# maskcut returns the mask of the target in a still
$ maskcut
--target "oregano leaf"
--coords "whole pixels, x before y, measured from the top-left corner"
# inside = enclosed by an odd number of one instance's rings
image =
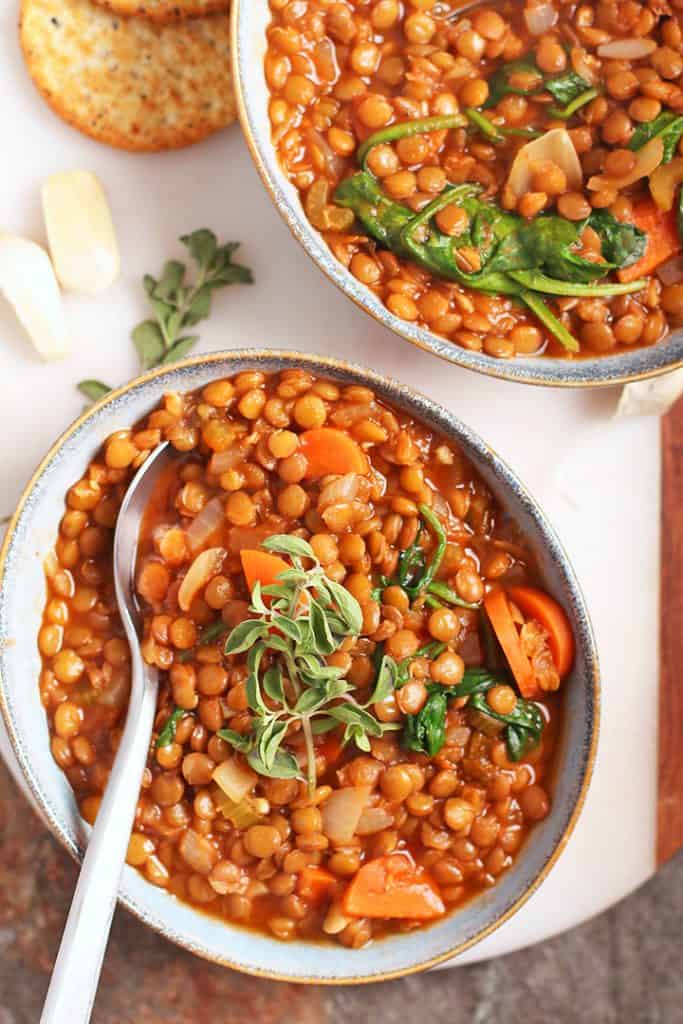
[[[267,777],[284,779],[297,778],[301,776],[301,771],[297,760],[291,752],[281,749],[276,754],[270,766],[265,765],[254,749],[247,754],[247,762],[254,771]]]
[[[283,685],[283,680],[281,668],[277,665],[273,665],[266,670],[263,679],[263,689],[266,694],[272,700],[284,704],[285,700]]]
[[[196,344],[200,337],[195,335],[193,336],[187,336],[180,339],[170,348],[161,360],[161,365],[168,365],[179,360],[190,351]]]
[[[237,654],[247,650],[259,639],[265,636],[267,632],[267,626],[262,620],[247,620],[238,624],[229,636],[226,642],[224,652],[227,655]]]
[[[163,336],[159,325],[153,321],[147,320],[138,325],[132,332],[132,339],[139,356],[142,368],[149,369],[157,365],[164,355],[165,347]]]
[[[180,242],[187,247],[192,257],[202,270],[207,270],[214,261],[217,253],[217,239],[215,234],[211,230],[204,228],[195,231],[188,235],[181,236]],[[234,245],[234,243],[228,243],[228,245]]]
[[[312,559],[317,564],[317,559],[311,546],[307,541],[293,535],[287,535],[277,534],[269,537],[263,541],[262,546],[266,551],[286,554],[296,557]]]
[[[87,398],[92,402],[96,402],[107,394],[112,390],[108,385],[96,379],[87,379],[77,383],[77,389]]]
[[[253,738],[250,734],[244,735],[228,728],[222,728],[217,731],[216,735],[230,744],[235,749],[243,753],[250,751],[253,745]]]
[[[154,290],[154,297],[166,300],[173,300],[175,294],[181,285],[185,275],[186,267],[182,262],[171,260],[165,263],[161,276]]]

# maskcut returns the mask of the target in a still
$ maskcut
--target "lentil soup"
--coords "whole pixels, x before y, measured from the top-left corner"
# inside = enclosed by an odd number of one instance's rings
[[[581,357],[610,354],[663,342],[683,323],[682,213],[679,185],[683,179],[682,0],[569,3],[556,0],[474,5],[443,0],[272,0],[265,67],[272,137],[282,169],[300,193],[304,211],[336,257],[398,317],[424,327],[466,349],[503,359],[519,356]]]
[[[39,691],[49,719],[53,757],[69,778],[85,820],[94,822],[124,722],[129,689],[129,653],[115,607],[111,554],[118,509],[134,471],[163,439],[177,450],[177,458],[161,476],[143,522],[135,584],[144,609],[143,658],[162,672],[157,713],[127,858],[151,883],[211,914],[286,939],[338,941],[351,948],[440,919],[489,887],[523,854],[524,838],[550,811],[553,761],[562,722],[561,682],[573,667],[574,641],[565,612],[543,588],[522,535],[455,445],[359,385],[344,386],[297,369],[278,373],[244,372],[184,395],[174,392],[135,429],[115,433],[69,492],[56,546],[46,566],[48,596],[38,642],[43,664]]]

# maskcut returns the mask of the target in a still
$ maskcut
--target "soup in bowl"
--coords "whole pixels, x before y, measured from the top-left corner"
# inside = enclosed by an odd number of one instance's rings
[[[39,614],[24,616],[18,640],[3,652],[3,702],[21,762],[54,828],[73,850],[79,848],[85,822],[93,823],[126,717],[130,659],[114,599],[111,550],[119,505],[136,470],[160,443],[169,443],[176,456],[160,477],[143,522],[136,576],[143,658],[161,672],[157,712],[123,882],[123,898],[164,933],[203,953],[244,969],[305,980],[369,980],[417,969],[462,949],[505,918],[540,881],[566,841],[588,785],[596,733],[597,664],[584,604],[564,555],[541,514],[506,467],[458,421],[428,400],[371,373],[318,358],[234,353],[151,374],[101,403],[68,433],[39,472],[6,543],[3,591],[3,636],[12,636],[25,606],[11,586],[37,515],[49,517],[28,576]],[[16,682],[21,658],[36,672],[33,698],[25,702],[26,675]],[[27,738],[40,757],[25,757]]]
[[[683,285],[678,185],[683,174],[680,69],[683,61],[679,17],[655,7],[597,2],[574,6],[557,1],[496,4],[379,0],[373,3],[263,0],[234,6],[234,54],[243,125],[258,167],[281,213],[321,268],[366,310],[410,340],[450,360],[494,375],[539,383],[596,385],[645,376],[680,364]]]

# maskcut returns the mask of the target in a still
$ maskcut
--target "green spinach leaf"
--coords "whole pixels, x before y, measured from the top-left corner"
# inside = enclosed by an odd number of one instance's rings
[[[442,687],[430,690],[424,707],[416,714],[407,716],[401,739],[404,749],[416,752],[423,752],[434,757],[441,749],[445,742],[445,723],[447,708],[447,697]]]
[[[489,95],[481,109],[487,109],[497,105],[503,97],[509,94],[524,95],[530,95],[541,90],[543,86],[543,77],[532,57],[522,59],[506,63],[496,70],[489,80]],[[511,79],[516,75],[524,75],[529,76],[529,85],[525,88],[512,84]]]
[[[504,64],[489,78],[489,96],[482,109],[488,109],[497,105],[504,96],[511,94],[530,96],[546,91],[550,93],[557,104],[565,109],[558,115],[553,107],[553,116],[568,117],[597,94],[597,90],[586,99],[586,94],[592,90],[592,85],[572,69],[555,76],[547,77],[538,67],[532,54],[524,58]],[[525,85],[520,85],[515,76],[526,76],[529,82]],[[569,110],[570,105],[574,105],[573,109]]]
[[[188,713],[184,708],[176,707],[166,721],[159,734],[154,747],[159,748],[170,745],[174,742],[178,722]]]
[[[678,115],[671,111],[663,111],[653,121],[641,123],[634,131],[629,142],[629,149],[636,151],[642,148],[647,142],[657,137],[662,139],[664,150],[662,163],[667,163],[675,156],[679,142],[683,136],[683,116]]]
[[[586,222],[599,236],[601,240],[601,249],[603,257],[607,262],[618,268],[625,268],[636,262],[644,255],[647,244],[647,235],[633,224],[617,220],[608,210],[600,209],[593,211]]]
[[[367,171],[367,158],[372,149],[379,145],[395,141],[418,134],[423,134],[435,131],[446,130],[467,125],[467,117],[461,113],[451,114],[404,121],[390,126],[373,134],[364,141],[356,153],[357,161]]]
[[[383,194],[376,179],[368,171],[361,171],[340,182],[335,192],[334,200],[337,205],[351,209],[368,233],[378,242],[398,255],[408,255],[402,251],[400,237],[401,231],[414,218],[414,213],[408,208],[392,201]]]
[[[440,687],[446,691],[448,697],[455,699],[484,693],[494,686],[508,683],[505,673],[498,673],[484,667],[470,667],[465,670],[462,681],[454,686],[446,687]]]
[[[439,684],[430,684],[427,688],[428,694],[426,702],[420,712],[407,716],[401,739],[404,749],[417,752],[423,752],[435,757],[445,743],[445,728],[448,700],[470,696],[470,705],[476,697],[483,694],[493,686],[506,682],[505,677],[496,674],[485,668],[467,668],[461,682],[455,686],[445,687]]]
[[[483,134],[485,138],[494,143],[500,143],[505,140],[505,136],[498,127],[483,114],[474,108],[466,108],[464,112],[473,127]]]
[[[426,555],[420,543],[422,533],[422,526],[420,525],[416,537],[412,544],[400,552],[397,567],[397,583],[406,590],[416,583],[424,574],[426,566]]]
[[[565,106],[575,101],[589,90],[591,84],[573,70],[568,70],[562,74],[546,79],[543,86],[544,91],[549,92],[557,103]]]
[[[547,112],[554,118],[562,120],[567,120],[580,109],[599,95],[599,90],[594,87],[586,90],[578,95],[564,106],[562,107],[551,106]]]
[[[508,756],[511,761],[519,761],[529,750],[538,745],[540,741],[544,726],[544,720],[539,706],[518,696],[514,710],[508,715],[499,714],[491,708],[485,698],[480,692],[471,697],[469,706],[478,712],[504,724],[506,728],[504,733],[507,747]]]
[[[78,390],[87,398],[92,402],[98,401],[112,390],[108,385],[96,379],[87,379],[79,382],[77,385]]]
[[[541,298],[541,294],[582,296],[624,294],[641,290],[643,281],[603,285],[595,283],[614,269],[631,265],[639,259],[647,245],[647,236],[633,225],[619,222],[606,210],[594,211],[585,222],[572,222],[555,214],[542,215],[529,222],[479,197],[480,186],[470,183],[448,187],[417,214],[384,195],[376,178],[362,170],[341,183],[334,194],[336,203],[353,211],[368,235],[400,257],[409,259],[436,276],[455,281],[472,289],[511,296],[526,304],[555,338],[569,351],[579,351],[578,342]],[[441,232],[434,218],[440,210],[455,203],[467,214],[467,228],[456,239]],[[585,259],[576,251],[582,231],[589,224],[601,238],[604,261],[598,263]],[[427,589],[435,574],[427,569],[421,581],[405,585]],[[472,257],[468,266],[465,254],[476,255],[476,269]]]

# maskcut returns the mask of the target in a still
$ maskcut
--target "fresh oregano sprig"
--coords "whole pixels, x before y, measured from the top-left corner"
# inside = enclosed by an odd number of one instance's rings
[[[307,541],[292,535],[275,535],[261,545],[269,551],[290,556],[293,568],[281,573],[277,583],[262,588],[258,581],[252,590],[250,612],[254,616],[235,627],[225,643],[226,656],[247,652],[248,676],[246,686],[248,705],[254,717],[251,731],[244,735],[225,728],[217,734],[246,755],[249,765],[261,775],[278,778],[300,778],[304,774],[295,754],[283,744],[292,726],[298,723],[304,738],[309,791],[317,785],[313,736],[344,725],[343,744],[354,742],[361,750],[370,751],[369,737],[379,737],[398,725],[380,722],[367,708],[391,694],[394,686],[393,672],[380,672],[372,694],[365,703],[360,703],[352,693],[354,687],[343,676],[342,669],[328,664],[326,659],[337,650],[345,638],[358,636],[362,628],[362,611],[356,599],[340,584],[328,578]],[[313,565],[304,569],[304,559]]]
[[[192,327],[209,316],[213,291],[234,283],[252,283],[253,277],[250,268],[232,262],[232,256],[239,246],[235,241],[219,245],[215,233],[205,228],[181,237],[180,241],[188,250],[195,266],[194,282],[187,281],[187,265],[177,260],[167,261],[158,279],[148,273],[142,281],[155,317],[142,321],[132,330],[132,339],[139,356],[141,369],[145,370],[177,361],[187,354],[199,340],[199,334],[189,333]],[[97,401],[112,389],[106,384],[96,379],[86,379],[77,385],[80,392],[91,401]]]

